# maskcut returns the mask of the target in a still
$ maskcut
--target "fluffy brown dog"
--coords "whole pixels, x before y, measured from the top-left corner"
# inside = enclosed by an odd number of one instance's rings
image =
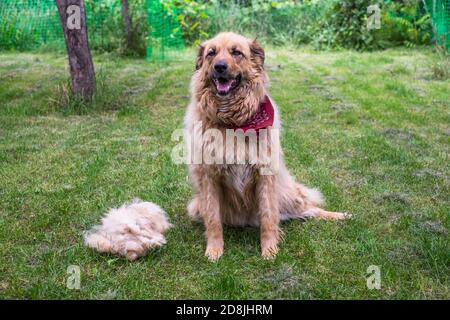
[[[304,219],[310,217],[325,219],[343,219],[348,216],[344,213],[326,211],[318,207],[323,203],[320,192],[296,183],[284,165],[281,149],[276,160],[280,163],[273,173],[263,173],[260,169],[267,168],[268,164],[260,159],[239,164],[226,162],[189,164],[190,177],[194,190],[194,197],[187,208],[190,217],[198,221],[203,221],[206,228],[207,247],[205,255],[211,260],[217,260],[223,253],[223,224],[235,226],[259,226],[261,234],[261,252],[264,257],[269,258],[276,255],[282,234],[279,225],[280,221],[293,218]],[[233,33],[222,33],[200,45],[196,66],[191,85],[191,100],[185,119],[185,127],[190,136],[194,136],[196,124],[201,123],[203,131],[212,129],[226,135],[226,130],[242,129],[241,133],[254,128],[256,132],[253,137],[263,136],[261,129],[267,129],[268,151],[273,156],[279,135],[272,133],[280,129],[280,122],[276,105],[267,95],[267,85],[268,79],[264,69],[265,52],[257,42]],[[201,144],[203,152],[217,153],[217,139],[203,139]],[[236,150],[233,137],[232,151],[229,145],[224,144],[223,148],[235,156],[243,152],[248,156],[250,139],[245,140],[248,148]],[[188,148],[192,148],[192,141],[188,141]]]

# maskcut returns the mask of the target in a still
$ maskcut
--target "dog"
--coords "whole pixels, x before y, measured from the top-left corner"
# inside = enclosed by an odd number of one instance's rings
[[[261,255],[265,258],[272,258],[277,254],[282,236],[280,221],[291,219],[300,219],[313,218],[335,220],[345,219],[349,216],[345,213],[327,211],[319,207],[323,204],[322,194],[316,189],[312,189],[296,182],[284,165],[281,148],[275,158],[279,163],[276,171],[272,174],[263,173],[261,169],[267,169],[267,162],[258,161],[239,163],[193,163],[189,158],[188,167],[189,175],[195,195],[188,205],[188,215],[195,221],[203,222],[205,226],[207,243],[205,255],[215,262],[224,252],[223,225],[238,226],[254,226],[260,228]],[[250,128],[256,137],[262,136],[262,131],[266,130],[268,149],[272,157],[279,142],[279,135],[274,134],[281,128],[280,119],[277,106],[267,92],[268,78],[264,68],[265,52],[258,42],[232,32],[224,32],[201,44],[198,51],[195,70],[191,79],[191,100],[185,116],[185,129],[189,136],[195,136],[196,125],[200,123],[202,132],[213,130],[225,136],[227,130],[239,131],[245,135]],[[241,153],[249,155],[249,143],[247,138],[245,151],[237,150],[234,143],[230,146],[224,145],[221,151],[226,150],[236,157]],[[202,139],[201,146],[204,152],[212,149],[213,139]],[[193,148],[190,139],[186,147]],[[217,142],[213,149],[217,149]]]

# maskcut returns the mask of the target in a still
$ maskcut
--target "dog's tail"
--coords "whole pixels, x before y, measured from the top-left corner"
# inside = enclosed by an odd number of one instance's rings
[[[295,195],[288,204],[284,206],[281,212],[281,220],[298,219],[304,220],[311,218],[330,220],[342,220],[351,217],[351,215],[346,213],[326,211],[326,210],[320,208],[325,202],[323,197],[319,190],[307,187],[297,183],[295,185]]]
[[[298,219],[305,219],[304,213],[311,208],[316,208],[324,204],[324,199],[321,193],[318,189],[309,188],[299,183],[294,182],[289,189],[282,193],[282,197],[280,209],[281,216],[281,220]]]
[[[303,199],[304,199],[305,205],[307,207],[315,207],[322,206],[325,202],[325,200],[322,194],[318,189],[314,188],[310,188],[305,186],[301,184],[297,184],[296,188],[297,188],[298,192]]]

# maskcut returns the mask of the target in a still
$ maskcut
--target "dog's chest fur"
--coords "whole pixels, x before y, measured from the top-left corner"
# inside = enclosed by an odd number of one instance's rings
[[[234,165],[222,165],[220,170],[223,181],[226,186],[241,194],[244,194],[254,181],[254,167],[248,164],[244,164],[240,165],[236,164]]]
[[[249,164],[234,164],[230,165],[216,165],[214,171],[216,171],[220,197],[220,205],[222,218],[222,222],[229,225],[240,226],[252,225],[254,226],[258,224],[257,210],[258,206],[256,199],[256,167]]]
[[[245,147],[241,148],[240,153],[238,148],[233,142],[233,149],[231,150],[227,150],[227,142],[224,137],[223,143],[215,146],[214,150],[221,149],[223,156],[223,164],[212,164],[211,167],[212,171],[224,189],[229,192],[233,192],[242,195],[243,200],[245,194],[247,194],[255,182],[256,171],[258,166],[254,164],[249,164],[249,141],[245,139]],[[203,150],[207,152],[212,153],[214,143],[206,138],[203,145]],[[226,163],[227,159],[226,155],[227,151],[231,153],[235,161],[239,158],[245,162],[243,163]],[[221,130],[222,136],[226,137],[225,130]]]

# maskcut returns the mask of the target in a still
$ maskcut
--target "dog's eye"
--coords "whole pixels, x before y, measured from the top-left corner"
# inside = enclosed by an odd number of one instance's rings
[[[211,57],[215,55],[215,50],[210,50],[207,54],[207,56]]]
[[[242,52],[238,50],[234,49],[232,52],[233,57],[234,56],[238,56],[242,55]]]

